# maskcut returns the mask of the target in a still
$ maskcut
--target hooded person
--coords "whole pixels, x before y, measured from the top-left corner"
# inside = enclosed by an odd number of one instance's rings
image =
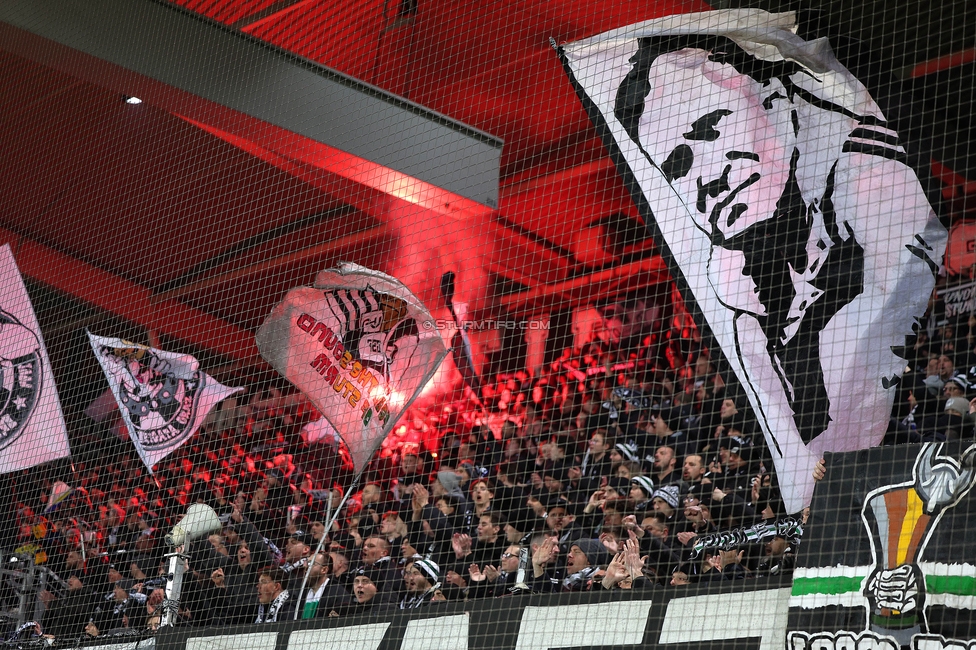
[[[461,487],[461,478],[452,471],[447,470],[437,471],[437,476],[431,487],[432,496],[435,498],[445,495],[449,495],[456,498],[462,503],[467,500],[465,495]]]
[[[407,590],[399,603],[399,609],[413,609],[421,607],[429,603],[437,590],[441,588],[440,575],[440,567],[434,562],[415,555],[412,560],[408,563],[404,571],[404,583]]]
[[[562,591],[586,591],[590,589],[592,576],[603,566],[609,563],[610,559],[609,554],[603,544],[598,539],[581,538],[573,542],[566,557],[566,575],[561,581]]]

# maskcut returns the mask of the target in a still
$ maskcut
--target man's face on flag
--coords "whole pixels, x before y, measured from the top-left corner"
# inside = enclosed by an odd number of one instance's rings
[[[772,215],[787,183],[791,158],[796,139],[791,118],[792,106],[780,81],[774,77],[766,87],[728,65],[709,61],[704,50],[685,50],[659,56],[652,66],[649,76],[651,90],[646,99],[640,126],[641,143],[696,216],[696,226],[710,236],[718,231],[728,238]]]

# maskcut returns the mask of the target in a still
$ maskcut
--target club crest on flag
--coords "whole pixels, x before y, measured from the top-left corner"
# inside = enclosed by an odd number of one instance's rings
[[[117,398],[138,438],[145,449],[151,450],[166,446],[183,436],[192,423],[203,381],[203,373],[196,371],[186,378],[179,378],[167,373],[171,371],[170,363],[151,354],[146,348],[137,347],[123,348],[102,346],[97,352],[105,372],[112,375],[118,386]]]
[[[972,612],[976,607],[976,574],[971,560],[974,502],[971,491],[976,483],[976,447],[971,440],[883,447],[828,456],[827,473],[833,482],[821,481],[812,506],[813,513],[807,526],[794,575],[786,647],[792,650],[858,648],[937,650],[965,647],[973,639]]]
[[[44,379],[40,342],[35,334],[10,314],[0,309],[0,383],[0,451],[16,441],[33,413],[39,398]]]
[[[403,411],[416,397],[442,361],[447,352],[425,307],[404,285],[390,276],[352,264],[344,264],[337,269],[319,273],[313,287],[301,287],[291,290],[263,324],[256,337],[260,352],[265,359],[309,397],[346,443],[357,469],[365,464]]]
[[[0,248],[0,473],[20,470],[45,462],[70,455],[66,429],[54,381],[43,340],[30,300],[9,246],[5,245]]]
[[[145,464],[150,468],[180,446],[195,433],[215,404],[244,388],[227,388],[200,370],[197,360],[192,356],[171,353],[119,339],[96,336],[89,333],[92,348],[110,385],[131,438]]]

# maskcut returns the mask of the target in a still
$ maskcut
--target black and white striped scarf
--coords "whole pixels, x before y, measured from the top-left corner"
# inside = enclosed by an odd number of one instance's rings
[[[400,609],[411,609],[420,607],[431,600],[436,590],[441,588],[441,583],[437,582],[428,589],[424,593],[411,596],[406,596],[400,601],[399,606]]]
[[[281,566],[281,568],[285,573],[290,574],[297,569],[303,569],[308,566],[309,562],[309,557],[303,557],[293,563],[286,563]]]
[[[289,598],[289,591],[283,590],[272,602],[267,608],[264,604],[260,604],[257,618],[255,623],[261,623],[276,622],[279,611],[284,604]]]
[[[564,591],[578,591],[586,589],[586,583],[598,569],[598,566],[588,566],[580,571],[567,576],[561,581],[561,585]]]

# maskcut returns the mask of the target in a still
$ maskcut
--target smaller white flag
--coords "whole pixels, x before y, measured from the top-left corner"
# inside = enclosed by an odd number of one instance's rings
[[[52,372],[39,326],[24,284],[9,245],[3,245],[0,249],[0,473],[17,471],[70,455],[67,433]]]
[[[172,353],[115,338],[97,336],[89,333],[90,343],[108,381],[132,440],[141,458],[151,473],[153,466],[177,449],[195,433],[214,406],[227,397],[245,389],[224,386],[200,370],[198,361],[191,355]]]
[[[390,276],[358,265],[347,263],[318,274],[313,287],[301,287],[291,290],[261,326],[256,338],[261,356],[307,395],[345,442],[358,474],[364,468],[403,412],[407,409],[433,375],[447,353],[429,311],[402,283]]]

